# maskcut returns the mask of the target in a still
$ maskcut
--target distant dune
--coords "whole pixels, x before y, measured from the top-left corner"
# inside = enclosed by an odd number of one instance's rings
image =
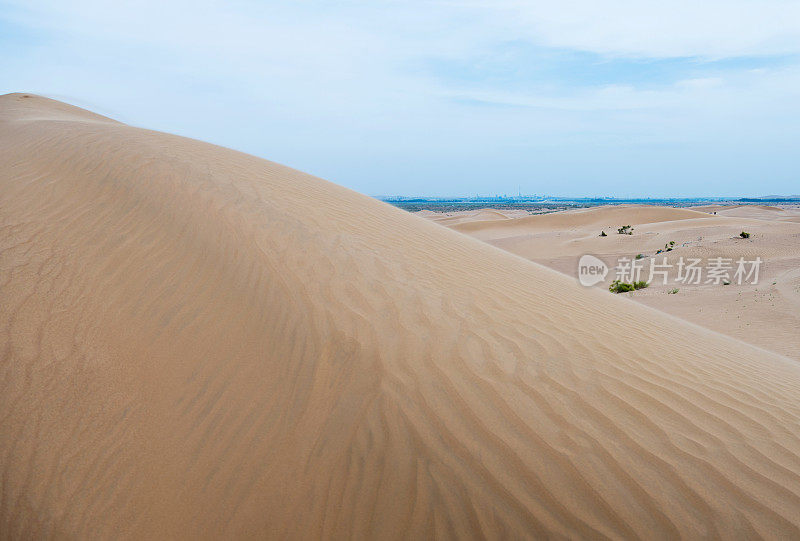
[[[605,289],[618,275],[616,269],[624,257],[629,261],[638,256],[642,279],[651,281],[649,288],[626,296],[675,316],[800,361],[800,212],[800,208],[793,206],[783,208],[754,205],[719,205],[687,209],[639,205],[618,205],[563,211],[498,220],[482,219],[490,210],[422,214],[418,215],[565,274],[576,279],[578,262],[582,255],[590,254],[602,259],[609,268],[608,276],[596,286]],[[677,283],[679,261],[700,260],[705,266],[712,258],[725,257],[735,269],[738,259],[762,261],[757,282],[724,287],[720,284],[706,283],[707,275],[695,284]],[[656,262],[663,267],[665,257],[672,266],[669,283],[650,278],[649,269]],[[634,235],[619,235],[616,230],[623,225],[632,225]],[[753,238],[742,239],[739,234],[745,229]],[[670,252],[663,251],[669,242],[674,243]],[[677,287],[681,294],[666,296]]]
[[[205,143],[124,125],[44,98],[13,94],[0,97],[0,413],[1,482],[0,535],[9,538],[500,538],[798,538],[800,522],[800,367],[792,361],[598,290],[582,288],[566,276],[352,191],[277,164]]]
[[[453,216],[443,216],[439,213],[432,213],[434,216],[434,220],[444,225],[454,225],[462,222],[489,221],[504,220],[509,217],[499,211],[492,209],[480,209],[472,212],[464,213],[468,216],[463,216],[461,212]]]
[[[585,208],[544,214],[540,214],[507,220],[495,220],[463,221],[452,228],[479,237],[486,235],[495,236],[499,230],[511,233],[520,231],[570,229],[583,228],[591,226],[598,228],[598,235],[600,230],[606,229],[608,233],[623,225],[703,218],[708,218],[710,214],[688,209],[679,208],[620,205]]]

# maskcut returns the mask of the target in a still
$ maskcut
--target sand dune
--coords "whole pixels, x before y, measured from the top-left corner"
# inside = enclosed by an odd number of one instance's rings
[[[690,209],[702,212],[713,213],[720,216],[751,218],[772,221],[776,220],[796,222],[800,220],[796,211],[799,205],[795,204],[790,204],[785,208],[766,205],[711,205],[699,207],[692,207]]]
[[[434,212],[428,215],[432,220],[441,224],[451,226],[460,223],[466,222],[487,221],[505,220],[509,218],[502,212],[492,209],[481,209],[473,211],[461,212],[451,215],[444,214]]]
[[[479,238],[495,238],[502,235],[508,236],[538,230],[554,230],[573,229],[593,227],[610,233],[622,225],[631,225],[635,226],[640,224],[691,219],[705,219],[711,217],[709,214],[688,209],[650,206],[634,206],[622,205],[618,206],[605,206],[586,208],[500,220],[463,220],[452,228]]]
[[[718,215],[732,217],[752,218],[754,219],[772,221],[787,221],[796,222],[800,221],[800,216],[795,212],[790,212],[785,209],[776,207],[757,205],[751,206],[740,206],[733,208],[728,208],[717,212]]]
[[[628,295],[635,300],[705,327],[800,360],[800,278],[800,223],[800,209],[753,206],[713,206],[706,209],[719,209],[716,215],[707,214],[698,218],[679,209],[629,206],[597,207],[580,211],[561,212],[491,225],[477,221],[474,228],[467,228],[470,212],[451,213],[453,218],[464,215],[460,225],[451,227],[498,247],[576,278],[579,258],[586,253],[602,258],[612,271],[597,287],[605,288],[618,274],[613,271],[622,257],[630,259],[642,254],[643,277],[647,279],[651,265],[656,260],[662,265],[664,256],[675,266],[680,258],[707,260],[720,256],[736,262],[739,258],[763,260],[759,283],[737,285],[727,288],[703,283],[687,287],[683,284],[653,282],[650,288]],[[616,228],[624,224],[634,225],[634,235],[617,235]],[[656,254],[670,242],[676,243],[670,253]],[[745,240],[738,236],[743,229],[751,232],[751,238]],[[681,295],[667,296],[676,286],[680,288]],[[617,225],[604,228],[599,225],[615,221]],[[598,236],[601,229],[607,232],[607,237]]]
[[[800,368],[792,361],[597,290],[583,289],[561,274],[343,188],[277,164],[200,142],[125,126],[42,98],[8,95],[0,98],[0,346],[2,353],[0,452],[2,459],[0,530],[5,537],[148,538],[266,537],[271,538],[544,538],[800,537]]]

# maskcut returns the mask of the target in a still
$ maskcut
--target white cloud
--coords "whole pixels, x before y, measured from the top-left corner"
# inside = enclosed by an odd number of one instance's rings
[[[755,55],[800,54],[800,2],[793,0],[618,0],[502,1],[495,2],[445,1],[368,1],[334,2],[325,1],[271,2],[242,1],[227,3],[200,0],[116,2],[110,3],[98,0],[74,0],[67,3],[54,0],[13,0],[0,3],[6,16],[27,24],[120,41],[130,40],[184,49],[269,53],[285,47],[295,56],[347,52],[350,58],[369,56],[376,45],[383,54],[390,52],[387,42],[404,53],[462,54],[493,40],[528,40],[536,44],[608,54],[647,57],[677,57],[684,56],[718,58]]]
[[[800,54],[800,2],[732,0],[655,2],[564,0],[557,2],[353,1],[237,2],[145,0],[111,3],[94,0],[0,0],[0,18],[35,35],[29,44],[8,42],[0,53],[0,83],[6,91],[32,91],[66,99],[129,122],[210,140],[304,168],[371,193],[405,191],[371,186],[404,186],[413,175],[423,187],[431,180],[408,166],[408,155],[438,171],[433,177],[456,188],[440,192],[460,193],[461,182],[483,183],[480,160],[494,159],[512,164],[538,159],[534,153],[518,154],[519,148],[557,148],[572,157],[612,142],[618,146],[668,143],[717,144],[737,140],[739,154],[798,135],[800,112],[795,97],[800,90],[800,64],[787,57],[779,63],[754,61],[713,66],[710,59]],[[544,70],[541,80],[514,79],[517,62],[538,62],[508,52],[521,42],[527,50],[555,51],[550,60],[562,50],[593,52],[622,71],[598,81],[580,77],[580,62],[568,76]],[[654,79],[624,77],[637,63],[676,57],[685,69]],[[509,77],[501,82],[480,74],[501,65]],[[468,66],[464,77],[446,77],[447,69]],[[507,173],[515,187],[526,168]]]
[[[557,2],[536,1],[530,2],[504,2],[487,7],[482,3],[471,4],[506,20],[513,35],[529,39],[547,46],[582,50],[601,54],[656,58],[663,57],[690,57],[721,58],[741,56],[800,54],[800,2],[794,0],[561,0]]]

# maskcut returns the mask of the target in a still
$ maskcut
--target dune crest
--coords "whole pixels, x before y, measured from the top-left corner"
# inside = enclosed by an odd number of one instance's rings
[[[538,230],[571,229],[593,227],[610,232],[624,225],[634,225],[674,221],[712,218],[709,214],[688,209],[635,205],[617,205],[582,208],[551,213],[539,214],[503,220],[494,220],[466,221],[452,225],[452,229],[480,238],[495,238],[499,236],[511,236]]]
[[[106,121],[42,97],[0,96],[0,367],[2,487],[0,530],[10,537],[267,538],[642,537],[800,537],[800,368],[789,360],[576,283],[558,273],[336,185],[271,162],[201,142]]]

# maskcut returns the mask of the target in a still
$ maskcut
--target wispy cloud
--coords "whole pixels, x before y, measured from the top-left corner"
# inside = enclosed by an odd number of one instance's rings
[[[470,3],[471,9],[482,10],[517,37],[526,38],[548,47],[561,47],[611,55],[657,58],[672,57],[690,57],[721,58],[738,56],[800,54],[800,3],[789,0],[674,0],[667,2],[655,0],[609,0],[601,2],[590,0],[563,0],[558,2],[543,2],[505,1],[489,5],[481,2]]]

